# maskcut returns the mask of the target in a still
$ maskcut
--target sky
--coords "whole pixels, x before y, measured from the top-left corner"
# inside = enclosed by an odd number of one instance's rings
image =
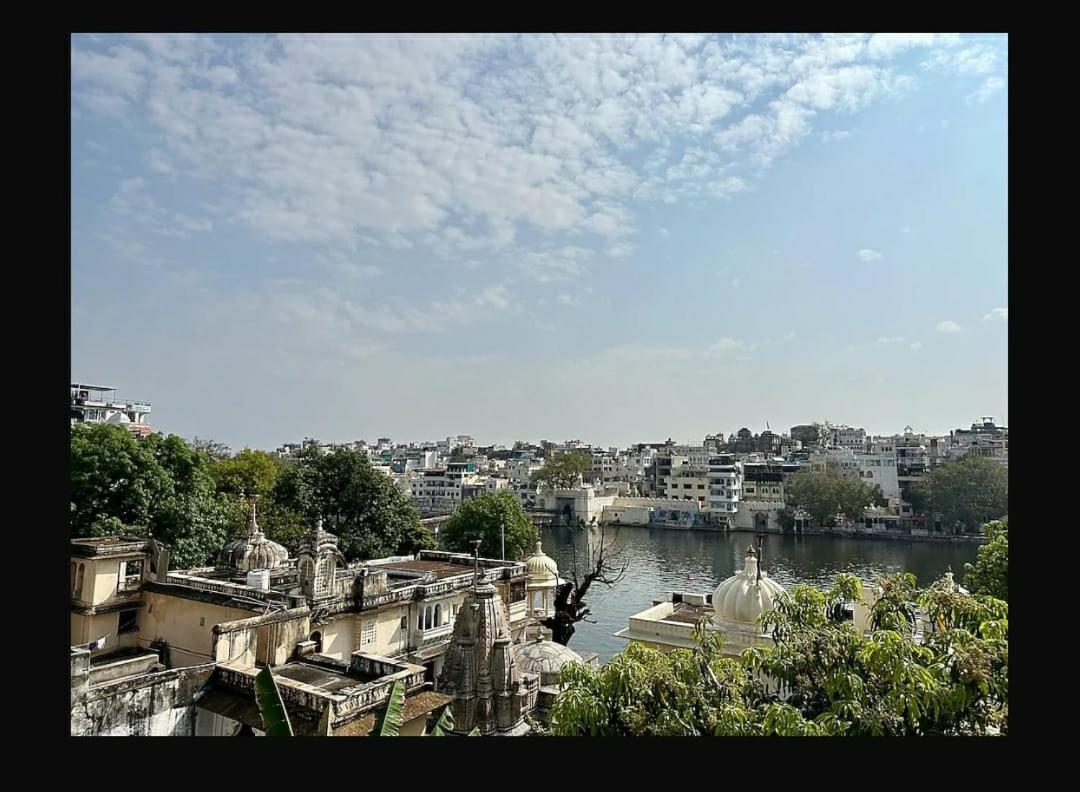
[[[783,35],[154,35],[75,35],[71,41],[72,379],[117,387],[119,397],[150,400],[155,430],[267,449],[310,436],[330,443],[386,436],[408,442],[471,433],[480,443],[578,439],[604,446],[666,440],[700,443],[705,435],[826,420],[883,432],[945,433],[988,414],[1007,422],[1007,36],[949,34]]]

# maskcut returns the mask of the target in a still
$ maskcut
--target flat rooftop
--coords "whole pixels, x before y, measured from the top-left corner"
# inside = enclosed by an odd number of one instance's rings
[[[348,688],[353,688],[376,681],[380,677],[373,675],[366,675],[351,671],[347,673],[340,670],[302,661],[298,661],[275,667],[273,671],[276,678],[295,681],[318,689],[327,693],[336,693]]]
[[[407,560],[387,564],[379,565],[378,569],[384,569],[388,571],[397,570],[425,573],[432,572],[440,579],[473,573],[473,564],[456,564],[438,560]]]
[[[83,557],[117,555],[121,554],[144,553],[148,551],[148,540],[140,537],[132,536],[106,536],[102,537],[76,538],[71,540],[71,551],[72,555]]]
[[[675,603],[672,613],[665,617],[665,621],[672,621],[696,625],[702,618],[711,619],[713,615],[713,609],[711,605],[692,605],[685,603]]]

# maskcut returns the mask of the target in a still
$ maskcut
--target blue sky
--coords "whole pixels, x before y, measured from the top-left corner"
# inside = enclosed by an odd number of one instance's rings
[[[382,436],[415,441],[467,432],[486,442],[577,437],[605,445],[666,439],[700,442],[704,434],[828,419],[882,431],[944,432],[987,414],[1007,418],[1007,37],[978,35],[847,34],[838,36],[174,36],[75,36],[72,41],[72,375],[153,402],[156,429],[243,446],[270,447],[307,436],[339,441]]]

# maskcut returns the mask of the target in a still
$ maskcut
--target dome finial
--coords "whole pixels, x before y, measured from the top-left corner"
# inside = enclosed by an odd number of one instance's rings
[[[262,533],[257,523],[256,514],[256,505],[257,495],[251,495],[251,512],[249,528],[249,538],[253,539]]]

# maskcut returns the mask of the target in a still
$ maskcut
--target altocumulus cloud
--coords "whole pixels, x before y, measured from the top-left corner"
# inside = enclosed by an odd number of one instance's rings
[[[936,331],[949,334],[959,333],[963,331],[963,328],[955,322],[951,320],[942,320],[936,327]]]
[[[1008,321],[1008,308],[995,308],[985,315],[983,317],[983,321]]]
[[[486,249],[520,261],[524,230],[622,254],[642,200],[670,202],[688,197],[729,198],[745,190],[761,171],[812,133],[822,113],[849,113],[896,95],[914,84],[894,58],[913,49],[926,52],[925,66],[982,75],[994,58],[950,35],[735,36],[591,35],[360,36],[332,34],[222,39],[208,36],[152,35],[75,39],[72,46],[73,100],[80,113],[124,118],[148,125],[157,142],[149,156],[159,174],[182,171],[224,186],[221,212],[267,239],[328,245],[382,244],[397,249],[420,244],[449,259]],[[209,221],[187,217],[184,232],[205,230]]]
[[[856,254],[859,259],[867,263],[881,260],[883,257],[881,253],[868,248],[859,249]]]

